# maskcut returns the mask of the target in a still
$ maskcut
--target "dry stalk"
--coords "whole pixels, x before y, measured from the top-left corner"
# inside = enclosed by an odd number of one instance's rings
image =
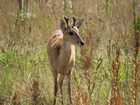
[[[131,105],[136,105],[137,98],[138,92],[138,84],[137,86],[138,82],[138,71],[140,63],[139,59],[138,61],[139,46],[139,39],[140,33],[138,32],[136,32],[134,36],[135,36],[134,42],[135,40],[134,45],[134,56],[133,60],[134,66],[134,70],[132,72],[132,88],[131,86],[132,94],[131,101]]]
[[[87,83],[88,91],[88,92],[90,96],[92,92],[95,84],[94,84],[92,80],[91,82],[91,71],[93,56],[93,41],[89,40],[94,38],[92,38],[93,36],[89,30],[88,33],[90,35],[86,36],[84,37],[86,38],[84,38],[86,42],[86,47],[82,49],[81,50],[80,52],[81,56],[81,60],[83,63],[84,75]]]
[[[76,105],[89,105],[88,101],[88,97],[85,91],[84,93],[81,88],[79,87],[81,86],[77,86],[76,97]]]
[[[112,87],[111,96],[110,105],[124,105],[123,99],[120,94],[119,89],[119,76],[120,62],[119,58],[120,54],[120,51],[118,50],[116,50],[116,56],[115,61],[114,59],[112,66],[113,70],[112,73],[113,71],[112,83]]]
[[[32,100],[34,104],[32,105],[38,105],[39,104],[39,100],[40,94],[39,85],[38,81],[33,80],[35,81],[34,82],[32,86]]]
[[[7,101],[6,98],[0,98],[0,105],[7,105]]]
[[[110,61],[111,57],[111,40],[109,40],[109,45],[107,47],[107,55]]]
[[[20,100],[19,102],[20,98],[20,97],[18,93],[16,92],[15,92],[12,98],[12,101],[13,105],[19,105],[20,104]]]

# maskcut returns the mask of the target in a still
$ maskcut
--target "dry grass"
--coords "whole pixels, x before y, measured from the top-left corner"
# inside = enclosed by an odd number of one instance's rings
[[[59,28],[59,20],[65,15],[69,17],[75,16],[78,18],[83,18],[85,19],[83,27],[80,30],[81,36],[84,40],[86,42],[84,47],[80,49],[77,49],[76,58],[76,65],[73,71],[72,80],[72,95],[73,103],[78,105],[80,103],[84,105],[106,105],[106,100],[112,100],[109,104],[113,103],[113,105],[128,105],[130,104],[135,105],[140,103],[140,83],[139,81],[140,77],[139,73],[140,65],[140,52],[138,51],[140,46],[139,33],[139,24],[136,20],[134,23],[134,18],[138,18],[140,14],[139,10],[140,0],[129,0],[131,1],[123,0],[78,0],[80,1],[72,0],[28,0],[28,7],[25,2],[22,8],[19,9],[18,0],[2,0],[0,4],[0,105],[20,105],[18,104],[27,105],[37,104],[40,105],[51,105],[53,97],[53,79],[50,71],[46,49],[47,41],[52,31]],[[119,53],[116,53],[116,49],[120,49]],[[135,6],[133,1],[136,1]],[[135,32],[137,29],[137,35]]]
[[[119,85],[120,87],[119,82],[119,76],[120,62],[120,51],[118,50],[116,50],[116,55],[115,59],[112,64],[113,71],[111,72],[113,72],[112,81],[112,87],[111,96],[110,105],[125,105],[121,94],[120,93]]]
[[[77,86],[76,95],[76,105],[80,105],[78,104],[83,105],[89,105],[88,98],[88,96],[85,91],[84,93],[81,88],[79,87],[81,86]]]

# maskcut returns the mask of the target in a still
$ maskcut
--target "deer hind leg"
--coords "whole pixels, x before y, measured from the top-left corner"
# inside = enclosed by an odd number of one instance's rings
[[[68,83],[68,91],[67,89],[68,92],[69,104],[72,104],[71,93],[71,73],[70,71],[67,75]]]
[[[56,105],[56,100],[58,88],[57,83],[57,76],[58,76],[56,72],[54,75],[54,101],[53,105]]]
[[[60,91],[61,103],[63,105],[63,89],[62,91],[63,86],[63,82],[65,75],[60,75],[59,82],[58,80],[58,84]]]

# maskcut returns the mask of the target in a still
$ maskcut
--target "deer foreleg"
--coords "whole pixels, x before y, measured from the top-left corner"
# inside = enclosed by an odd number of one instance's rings
[[[63,85],[63,81],[65,76],[64,75],[60,75],[60,77],[58,83],[60,91],[61,102],[62,104],[63,105],[63,90],[62,92]]]
[[[54,77],[54,101],[53,105],[56,105],[56,100],[58,88],[57,83],[57,73]]]
[[[67,76],[68,82],[68,93],[69,103],[72,104],[71,93],[71,72],[69,72]]]

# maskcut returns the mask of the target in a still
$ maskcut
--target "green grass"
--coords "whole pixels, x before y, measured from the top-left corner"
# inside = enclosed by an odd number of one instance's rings
[[[68,0],[63,0],[64,4],[59,0],[56,2],[51,0],[47,2],[43,1],[44,0],[36,2],[34,0],[30,0],[29,4],[29,12],[32,14],[30,18],[26,15],[26,11],[22,11],[24,15],[18,18],[18,5],[16,1],[12,2],[13,1],[3,0],[0,6],[0,73],[0,104],[5,103],[9,105],[12,105],[15,100],[21,105],[33,105],[34,83],[37,83],[37,88],[39,104],[45,103],[42,105],[51,105],[53,101],[53,77],[50,70],[50,66],[48,62],[47,47],[47,42],[50,36],[53,31],[59,28],[59,22],[65,13],[69,16],[70,9],[68,3],[65,2]],[[77,1],[71,0],[73,7],[71,8],[73,12],[72,14],[76,15],[79,18],[85,18],[84,24],[80,30],[81,36],[85,42],[85,46],[81,48],[77,48],[76,53],[76,64],[73,70],[72,75],[72,93],[73,105],[76,105],[77,102],[78,92],[85,95],[90,105],[106,105],[107,101],[111,100],[112,78],[112,62],[115,58],[115,51],[118,47],[120,50],[120,63],[119,78],[120,86],[119,84],[120,93],[123,98],[126,105],[129,105],[131,98],[132,74],[132,70],[134,70],[133,57],[133,30],[139,31],[139,18],[134,25],[132,6],[133,7],[131,2],[124,1],[116,2],[111,0],[101,1],[93,0],[83,1]],[[65,79],[64,84],[64,89],[65,103],[67,103],[67,98],[66,85],[67,83]],[[137,101],[138,105],[140,102],[140,96],[139,92],[138,92]],[[86,77],[85,71],[91,71],[88,73],[89,77]],[[138,91],[140,90],[140,83],[138,80]],[[59,98],[57,105],[61,105]],[[13,99],[15,94],[17,94],[17,98]],[[140,59],[140,52],[138,55],[138,59]],[[79,98],[85,98],[82,96]],[[53,10],[53,5],[55,7]],[[91,53],[93,54],[91,58]],[[110,50],[107,48],[110,47]],[[90,80],[90,83],[87,81]],[[86,63],[89,62],[90,64]]]

